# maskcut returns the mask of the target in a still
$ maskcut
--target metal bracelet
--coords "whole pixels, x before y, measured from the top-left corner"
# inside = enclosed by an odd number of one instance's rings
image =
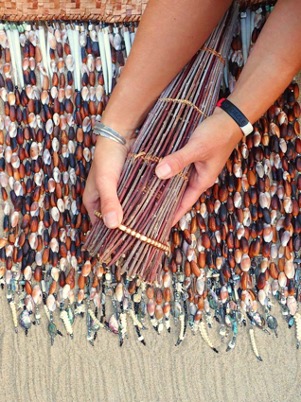
[[[105,138],[110,139],[122,145],[126,145],[126,139],[117,132],[116,131],[100,122],[96,122],[96,123],[93,130],[96,135],[99,135]]]

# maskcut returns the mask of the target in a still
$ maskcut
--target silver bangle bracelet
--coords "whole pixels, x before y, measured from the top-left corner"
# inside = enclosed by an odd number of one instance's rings
[[[105,138],[110,139],[122,145],[126,145],[126,139],[117,132],[116,131],[100,122],[96,122],[96,123],[93,130],[95,134]]]

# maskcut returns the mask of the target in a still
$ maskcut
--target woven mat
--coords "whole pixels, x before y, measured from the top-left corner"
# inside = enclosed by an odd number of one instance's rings
[[[45,20],[49,21],[54,20],[95,20],[109,22],[118,22],[135,21],[139,20],[146,6],[148,0],[50,0],[18,0],[6,1],[0,0],[0,19],[8,21],[24,21],[29,20],[34,21],[38,20],[40,21]],[[240,3],[250,5],[265,1],[259,0],[236,0]]]
[[[54,0],[50,1],[44,0],[20,0],[4,1],[0,0],[0,15],[1,19],[9,21],[40,20],[57,20],[61,19],[68,20],[96,20],[109,22],[126,21],[135,21],[139,19],[145,8],[148,0],[113,0],[109,1],[105,0]]]

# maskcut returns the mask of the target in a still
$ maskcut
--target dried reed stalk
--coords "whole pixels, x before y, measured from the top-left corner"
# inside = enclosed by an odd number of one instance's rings
[[[128,156],[121,175],[118,187],[118,195],[124,211],[123,226],[119,229],[110,230],[106,227],[101,219],[95,223],[88,236],[84,247],[93,255],[99,254],[100,260],[110,265],[115,264],[123,255],[124,259],[122,270],[130,277],[137,275],[148,282],[159,281],[162,262],[164,244],[168,241],[171,226],[175,213],[187,186],[191,167],[186,167],[181,173],[168,180],[159,180],[155,174],[156,165],[161,158],[182,148],[188,141],[190,136],[200,122],[213,112],[219,93],[223,73],[224,61],[228,52],[233,34],[237,13],[237,7],[233,7],[223,19],[202,48],[170,84],[164,91],[149,114]],[[151,239],[163,244],[161,248],[151,245]],[[142,235],[142,240],[135,237]]]

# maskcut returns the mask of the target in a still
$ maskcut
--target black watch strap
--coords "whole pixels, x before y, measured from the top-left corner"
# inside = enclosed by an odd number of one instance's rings
[[[232,102],[225,98],[221,98],[217,103],[217,107],[219,107],[223,109],[238,125],[246,137],[248,135],[253,132],[253,127],[252,125],[246,117]]]

